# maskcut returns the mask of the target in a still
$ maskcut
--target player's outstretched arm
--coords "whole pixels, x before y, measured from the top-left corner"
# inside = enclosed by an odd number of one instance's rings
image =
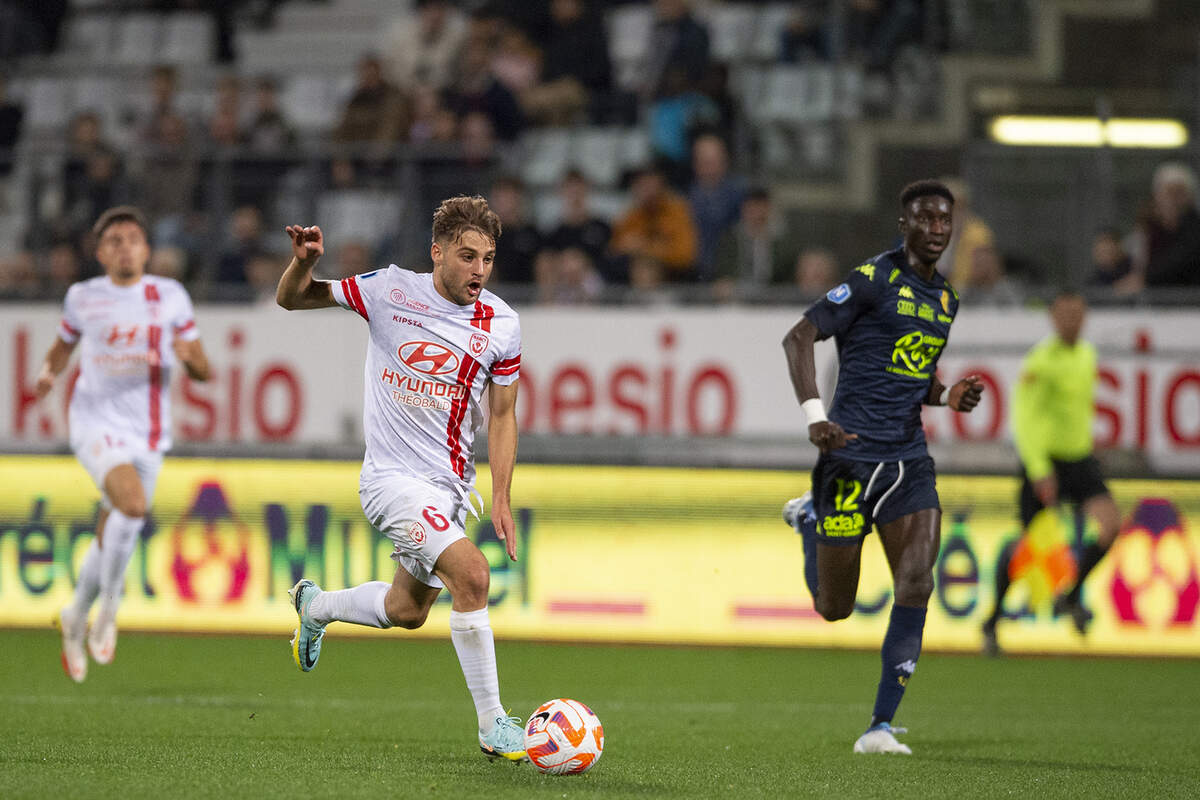
[[[829,421],[826,417],[817,391],[814,346],[820,331],[806,318],[802,318],[787,334],[782,343],[787,357],[788,367],[795,393],[807,417],[810,441],[823,452],[844,447],[848,441],[857,438],[857,434],[847,434],[838,423]]]
[[[199,338],[191,341],[176,340],[173,345],[176,356],[184,366],[189,377],[193,380],[203,382],[209,380],[211,373],[210,365]]]
[[[315,226],[306,227],[294,225],[285,228],[291,240],[293,258],[281,277],[277,287],[276,298],[278,304],[288,310],[312,309],[330,307],[337,305],[327,282],[313,279],[312,270],[324,251],[323,236],[319,227]]]
[[[48,351],[38,375],[35,388],[36,394],[39,399],[47,395],[51,390],[58,375],[64,370],[77,343],[69,343],[60,338],[56,338],[54,343]]]
[[[517,387],[519,380],[503,387],[493,382],[489,386],[489,412],[488,435],[489,465],[492,478],[492,502],[491,517],[498,538],[504,542],[508,556],[512,561],[517,561],[517,537],[510,504],[510,491],[516,456],[518,439],[518,428],[516,414]]]

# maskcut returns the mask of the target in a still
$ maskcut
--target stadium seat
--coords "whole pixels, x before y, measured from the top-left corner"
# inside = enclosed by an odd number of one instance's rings
[[[635,4],[621,6],[610,12],[607,18],[610,57],[612,62],[615,81],[618,86],[627,90],[636,89],[642,79],[649,52],[654,15],[649,5]]]
[[[139,13],[126,14],[117,20],[113,43],[113,60],[119,64],[149,65],[158,62],[160,51],[163,19],[160,15]]]
[[[703,15],[709,29],[712,55],[716,60],[727,63],[740,63],[748,58],[758,30],[758,13],[753,6],[730,4],[713,6]]]
[[[552,128],[528,130],[522,137],[522,143],[526,156],[523,161],[522,176],[526,183],[534,187],[552,186],[558,182],[566,171],[569,163],[571,142],[569,133],[565,130]]]
[[[756,60],[769,63],[778,60],[782,45],[781,34],[792,12],[791,4],[781,3],[774,3],[763,7],[758,11],[755,30],[749,52],[750,57]]]
[[[817,64],[803,65],[780,65],[769,69],[766,75],[762,105],[763,118],[768,121],[798,124],[825,121],[833,118],[835,103],[835,72],[833,66]]]
[[[625,132],[618,128],[596,127],[585,127],[574,133],[571,160],[572,165],[581,170],[591,182],[600,186],[614,185],[620,177],[620,163],[618,158]]]
[[[64,59],[97,64],[107,63],[111,60],[115,21],[116,17],[106,14],[88,13],[71,15],[65,27],[64,40],[60,53]]]
[[[625,130],[618,155],[620,159],[620,165],[622,172],[644,165],[650,161],[652,154],[650,140],[647,131],[639,127],[632,127]]]
[[[210,61],[213,51],[213,24],[210,16],[194,13],[176,13],[170,15],[164,24],[161,56],[162,60],[176,64],[201,64]]]
[[[33,79],[21,84],[14,83],[13,94],[24,99],[26,114],[25,123],[32,128],[61,128],[66,125],[70,115],[71,93],[71,80],[42,77]]]
[[[281,88],[279,100],[280,105],[288,119],[300,132],[309,133],[329,130],[337,124],[343,105],[338,86],[338,79],[316,74],[299,74],[288,78]]]

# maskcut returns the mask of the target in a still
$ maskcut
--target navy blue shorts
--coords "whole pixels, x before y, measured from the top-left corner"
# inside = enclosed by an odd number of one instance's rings
[[[813,470],[812,479],[814,509],[818,519],[818,540],[828,544],[845,545],[857,543],[876,525],[883,525],[909,514],[929,508],[940,508],[933,458],[928,455],[903,461],[872,462],[843,459],[835,455],[821,454]]]
[[[1080,505],[1093,497],[1110,494],[1102,476],[1099,463],[1093,455],[1077,461],[1063,461],[1051,459],[1058,484],[1058,496],[1060,500]],[[1023,527],[1028,528],[1034,517],[1044,507],[1034,491],[1033,486],[1025,472],[1019,498],[1020,517]]]

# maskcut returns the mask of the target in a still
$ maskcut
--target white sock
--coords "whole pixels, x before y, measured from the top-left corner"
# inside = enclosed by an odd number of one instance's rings
[[[100,578],[101,552],[97,542],[94,538],[87,550],[79,572],[71,606],[72,611],[76,617],[82,617],[86,619],[90,609],[100,590]]]
[[[110,513],[104,529],[103,543],[100,549],[99,590],[100,608],[99,613],[114,616],[120,603],[125,581],[125,571],[134,550],[145,519],[141,517],[129,517],[114,508]]]
[[[349,589],[322,592],[313,599],[309,606],[308,612],[313,621],[319,624],[327,624],[334,621],[340,621],[380,628],[389,628],[393,626],[387,615],[384,600],[391,584],[381,581],[372,581]]]
[[[487,607],[473,612],[451,611],[449,619],[452,641],[457,653],[466,682],[475,703],[480,732],[485,735],[491,730],[497,717],[503,716],[504,711],[500,701],[493,632],[490,625]]]

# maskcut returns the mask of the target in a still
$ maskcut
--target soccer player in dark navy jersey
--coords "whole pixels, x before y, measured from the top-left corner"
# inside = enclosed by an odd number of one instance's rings
[[[940,540],[941,513],[933,461],[928,454],[920,416],[923,405],[948,405],[957,412],[970,412],[979,402],[983,386],[974,375],[946,388],[934,374],[958,308],[957,294],[933,267],[950,240],[954,195],[937,181],[919,181],[902,190],[899,226],[904,245],[866,261],[810,308],[783,340],[790,376],[809,425],[809,439],[821,452],[812,474],[812,492],[785,505],[784,518],[804,536],[805,576],[817,611],[829,622],[845,618],[853,612],[859,578],[863,539],[873,526],[877,528],[893,576],[895,601],[882,647],[882,674],[868,730],[856,741],[853,752],[912,752],[894,736],[904,730],[890,725],[918,659]],[[813,343],[834,336],[840,361],[837,386],[827,417],[817,391]]]

